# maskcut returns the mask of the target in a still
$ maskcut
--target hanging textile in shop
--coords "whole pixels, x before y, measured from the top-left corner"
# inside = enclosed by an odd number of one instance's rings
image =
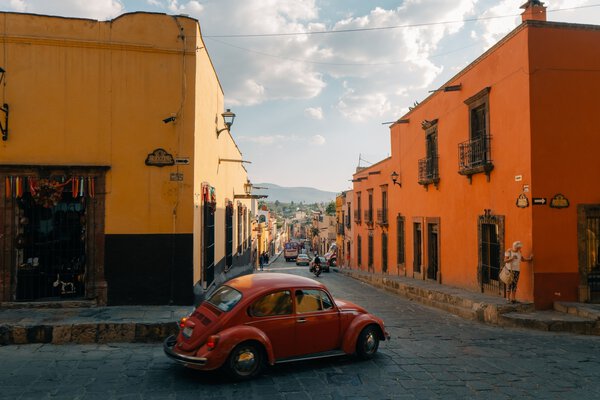
[[[71,194],[73,198],[86,197],[95,197],[95,177],[74,177],[68,178],[64,176],[61,177],[48,179],[44,178],[40,179],[32,176],[5,176],[5,198],[9,199],[12,198],[16,199],[22,197],[27,192],[29,192],[37,204],[47,208],[55,206],[61,199],[65,187],[71,183]]]

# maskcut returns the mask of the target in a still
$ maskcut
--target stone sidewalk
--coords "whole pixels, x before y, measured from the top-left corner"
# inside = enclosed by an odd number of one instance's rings
[[[510,304],[503,298],[438,284],[434,282],[398,276],[371,273],[363,271],[335,267],[335,271],[374,286],[429,306],[435,307],[467,319],[508,327],[517,327],[549,331],[600,336],[600,304],[595,304],[558,302],[554,304],[554,310],[540,311],[535,310],[533,304],[527,303]]]

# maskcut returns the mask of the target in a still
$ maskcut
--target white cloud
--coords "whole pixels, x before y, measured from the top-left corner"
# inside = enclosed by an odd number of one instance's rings
[[[326,141],[326,139],[321,135],[317,135],[319,134],[315,135],[310,139],[309,144],[313,145],[314,146],[321,146],[325,145]]]
[[[32,13],[63,16],[87,18],[102,20],[111,19],[119,15],[124,12],[124,6],[120,0],[96,0],[92,1],[70,0],[51,1],[45,0],[2,0],[0,3],[0,8],[14,11]]]
[[[198,1],[194,0],[189,1],[169,0],[168,8],[171,13],[178,14],[187,14],[195,18],[199,18],[201,13],[204,9],[204,8]]]
[[[270,136],[241,136],[236,139],[240,142],[248,142],[257,144],[262,145],[271,145],[285,140],[287,138],[282,135],[272,135]]]
[[[323,112],[321,107],[314,108],[312,107],[308,107],[310,108],[306,108],[304,112],[306,116],[307,116],[313,119],[319,120],[323,120],[324,116],[323,117]]]
[[[160,7],[164,5],[158,0],[146,0],[147,4],[158,7]]]

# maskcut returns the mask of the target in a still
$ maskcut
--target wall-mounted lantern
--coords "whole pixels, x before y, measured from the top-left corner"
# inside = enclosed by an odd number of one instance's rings
[[[227,109],[226,112],[222,113],[221,115],[223,118],[225,126],[225,128],[219,129],[217,128],[216,132],[217,136],[218,137],[221,132],[226,130],[229,131],[234,121],[236,115],[229,109]]]
[[[399,181],[398,183],[399,174],[395,171],[393,171],[391,175],[391,178],[394,185],[397,185],[401,187],[401,183]]]

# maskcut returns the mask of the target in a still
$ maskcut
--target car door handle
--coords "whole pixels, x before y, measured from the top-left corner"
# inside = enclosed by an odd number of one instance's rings
[[[297,321],[299,323],[305,323],[306,321],[306,319],[304,318],[298,318]]]

